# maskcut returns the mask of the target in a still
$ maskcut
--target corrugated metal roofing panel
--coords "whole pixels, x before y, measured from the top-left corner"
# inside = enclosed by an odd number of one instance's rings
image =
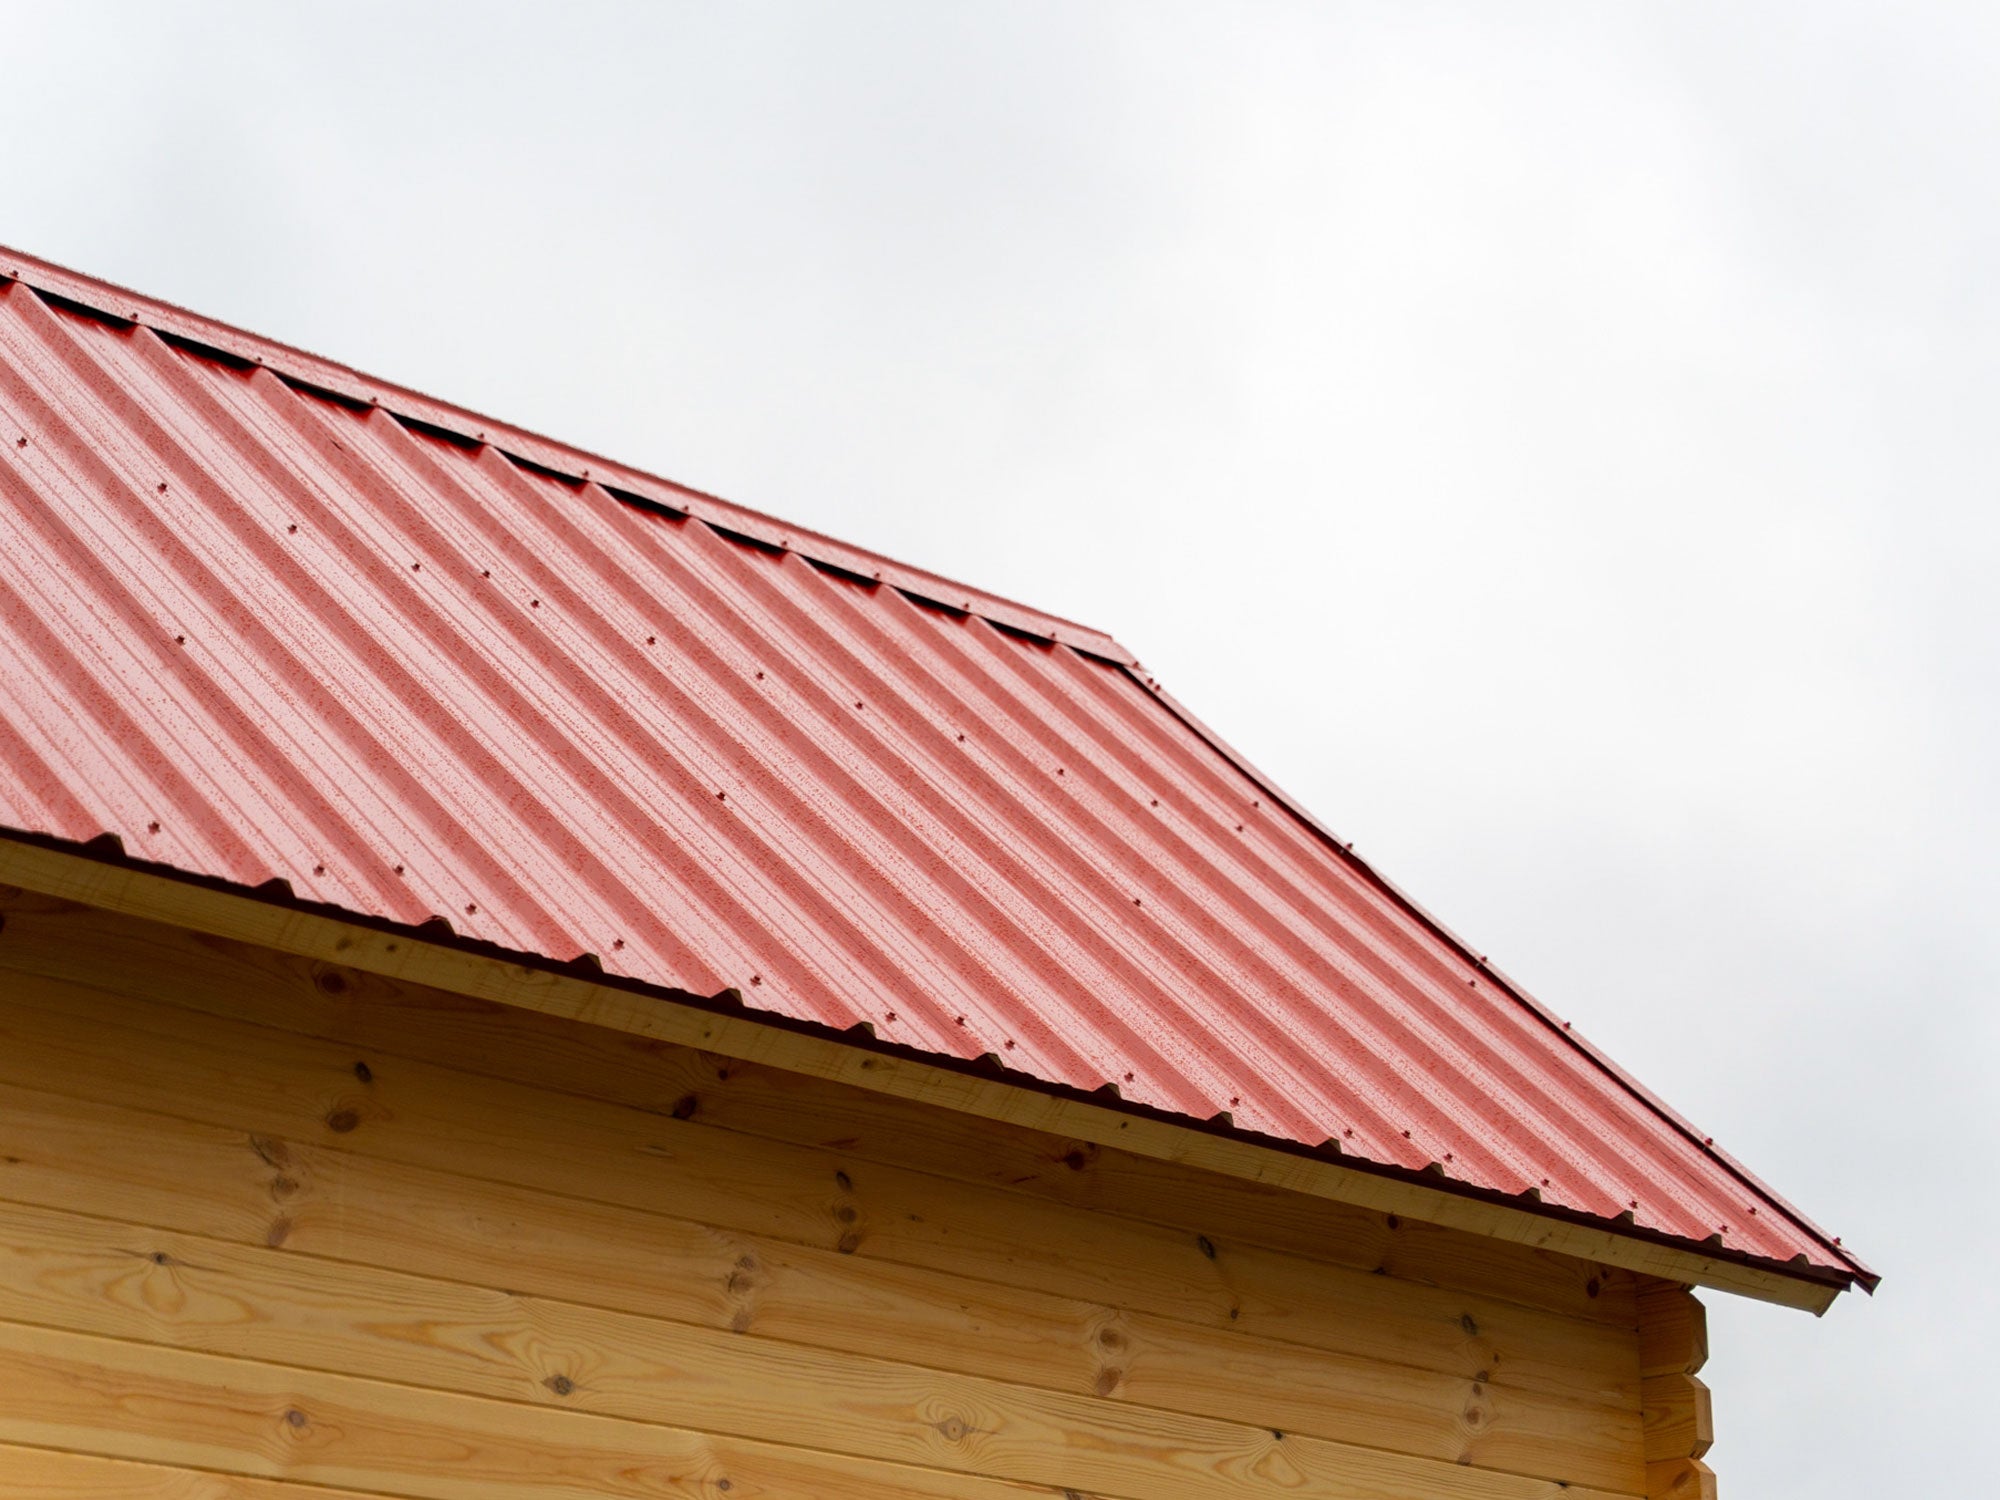
[[[592,952],[612,974],[707,995],[738,988],[752,1007],[965,1060],[990,1054],[1018,1073],[1303,1145],[1542,1203],[1733,1254],[1871,1279],[1862,1267],[1471,956],[1158,692],[1111,639],[624,470],[608,490],[582,456],[202,320],[45,268],[0,293],[0,824],[76,841],[113,831],[135,856],[248,886],[283,878],[302,897],[409,924],[443,915],[459,934],[557,960]]]

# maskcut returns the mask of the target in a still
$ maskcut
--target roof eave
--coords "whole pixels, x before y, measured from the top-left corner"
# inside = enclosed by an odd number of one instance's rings
[[[1821,1314],[1851,1285],[1872,1292],[1880,1277],[1844,1251],[1841,1265],[1770,1261],[1711,1243],[1695,1244],[1552,1205],[1528,1202],[1438,1177],[1322,1152],[1213,1121],[1198,1121],[975,1062],[928,1053],[747,1008],[735,990],[707,997],[610,976],[588,963],[565,963],[298,900],[283,891],[255,890],[129,859],[112,836],[81,846],[40,835],[0,829],[0,883],[110,911],[844,1083],[1271,1186]]]

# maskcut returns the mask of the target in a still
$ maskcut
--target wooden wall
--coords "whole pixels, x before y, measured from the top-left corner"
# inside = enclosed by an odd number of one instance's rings
[[[1256,1187],[849,1089],[0,889],[0,1496],[320,1500],[373,1494],[460,1500],[678,1496],[823,1499],[1340,1496],[1371,1500],[1516,1500],[1706,1492],[1699,1463],[1662,1467],[1659,1434],[1686,1421],[1694,1354],[1657,1331],[1700,1314],[1686,1293],[1632,1274]]]

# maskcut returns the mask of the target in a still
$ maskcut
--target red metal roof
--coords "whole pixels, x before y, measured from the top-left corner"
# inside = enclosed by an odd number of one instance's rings
[[[703,995],[739,989],[750,1007],[963,1060],[990,1054],[1015,1072],[1247,1132],[1497,1193],[1823,1278],[1874,1276],[1445,933],[1171,702],[1111,638],[454,409],[180,311],[0,250],[0,480],[0,825],[75,842],[115,832],[131,856],[251,888],[278,877],[302,898],[411,925],[442,915],[458,934],[558,961],[591,952],[611,974]]]

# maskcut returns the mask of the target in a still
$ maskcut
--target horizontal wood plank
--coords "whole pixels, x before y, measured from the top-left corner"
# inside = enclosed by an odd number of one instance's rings
[[[818,1496],[830,1500],[1047,1500],[1048,1490],[642,1424],[224,1358],[61,1331],[0,1323],[0,1442],[437,1500],[715,1500],[717,1496]]]
[[[1828,1277],[1765,1268],[1519,1207],[1388,1176],[1084,1099],[1065,1096],[780,1025],[754,1015],[726,1013],[589,977],[534,966],[66,851],[0,837],[0,882],[110,910],[585,1023],[616,1029],[1058,1135],[1066,1135],[1179,1164],[1686,1283],[1714,1286],[1817,1312],[1826,1309],[1846,1283]]]
[[[1465,1375],[1635,1408],[1634,1335],[1602,1324],[1304,1260],[1288,1254],[974,1187],[966,1183],[771,1143],[631,1109],[379,1055],[358,1059],[335,1043],[194,1014],[37,976],[9,984],[0,995],[0,1079],[180,1115],[312,1152],[324,1171],[356,1156],[484,1180],[469,1202],[503,1187],[588,1196],[593,1223],[619,1222],[618,1244],[642,1241],[653,1231],[620,1209],[676,1217],[683,1237],[711,1244],[716,1231],[1034,1290],[1220,1329]],[[1467,1340],[1481,1340],[1473,1369],[1466,1370]],[[298,1204],[274,1218],[299,1224]],[[509,1198],[517,1215],[538,1212]]]
[[[0,1500],[381,1500],[380,1494],[181,1468],[0,1443]]]
[[[1052,1392],[505,1292],[469,1287],[56,1211],[0,1203],[0,1318],[645,1420],[671,1410],[676,1424],[1049,1483],[1076,1479],[1140,1490],[1166,1434],[1185,1462],[1204,1452],[1220,1460],[1264,1443],[1267,1428],[1285,1430],[1294,1447],[1331,1429],[1351,1442],[1464,1464],[1636,1492],[1642,1481],[1632,1414],[1540,1402],[1387,1364],[1305,1362],[1275,1369],[1252,1344],[1213,1364],[1161,1357],[1114,1323],[1099,1328],[1094,1343],[1117,1364],[1095,1392]],[[1122,1459],[1129,1476],[1045,1472],[1046,1457],[1069,1443]],[[1176,1412],[1237,1404],[1245,1416],[1236,1426],[1161,1413],[1146,1398],[1176,1394]]]
[[[1217,1236],[1225,1225],[1231,1237],[1370,1272],[1467,1290],[1630,1327],[1635,1277],[1622,1270],[1187,1168],[1070,1137],[1053,1136],[613,1030],[587,1025],[362,971],[25,893],[1,904],[11,923],[3,950],[8,964],[117,991],[142,982],[147,992],[195,1009],[305,1032],[344,1044],[596,1097],[774,1140],[838,1150],[851,1159],[907,1166]]]
[[[993,1372],[1072,1389],[1119,1371],[1113,1390],[1156,1405],[1217,1405],[1223,1415],[1259,1416],[1266,1396],[1307,1430],[1349,1431],[1340,1401],[1377,1371],[1383,1387],[1415,1398],[1426,1386],[1390,1355],[1404,1341],[1402,1295],[1379,1308],[1356,1302],[1350,1309],[1352,1342],[1381,1349],[1347,1363],[1292,1345],[1201,1330],[1104,1306],[1069,1304],[706,1229],[110,1106],[0,1086],[0,1198],[311,1255],[760,1335],[806,1345]],[[1630,1406],[1579,1399],[1565,1389],[1576,1380],[1560,1345],[1524,1359],[1461,1327],[1465,1359],[1489,1360],[1529,1382],[1513,1394],[1477,1369],[1431,1392],[1413,1420],[1434,1422],[1433,1442],[1458,1427],[1466,1403],[1484,1413],[1464,1434],[1465,1452],[1478,1457],[1487,1431],[1563,1429],[1603,1435],[1614,1454],[1638,1452],[1636,1386]],[[1534,1401],[1538,1384],[1557,1387],[1561,1400]],[[1255,1377],[1255,1383],[1211,1378],[1206,1370]]]
[[[478,1398],[0,1322],[0,1373],[11,1398],[0,1410],[0,1442],[52,1447],[443,1500],[603,1500],[608,1497],[809,1495],[834,1500],[874,1496],[1009,1500],[1050,1491],[961,1473],[886,1464],[809,1449]],[[1129,1491],[1093,1487],[1085,1478],[1058,1488],[1128,1500],[1273,1500],[1302,1493],[1329,1493],[1360,1500],[1606,1500],[1610,1493],[1358,1449],[1332,1452],[1267,1434],[1264,1446],[1220,1466],[1205,1465],[1169,1489]],[[1103,1466],[1104,1456],[1074,1446],[1046,1455],[1046,1462],[1088,1470]]]

